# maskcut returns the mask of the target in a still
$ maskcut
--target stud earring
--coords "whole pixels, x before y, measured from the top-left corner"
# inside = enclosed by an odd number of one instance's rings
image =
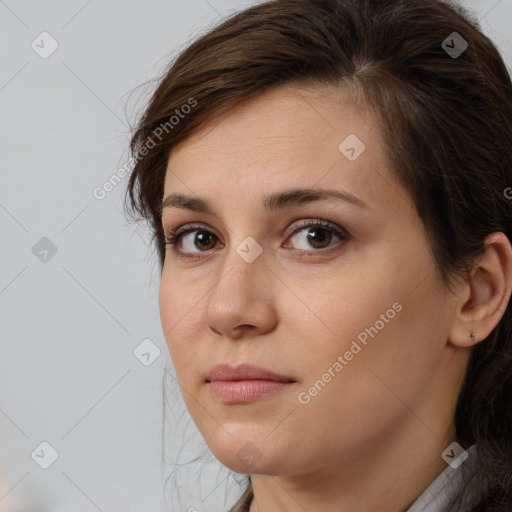
[[[470,337],[471,341],[475,341],[475,336],[472,331],[470,334]]]

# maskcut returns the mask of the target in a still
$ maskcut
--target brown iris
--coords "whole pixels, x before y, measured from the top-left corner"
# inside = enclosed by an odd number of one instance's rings
[[[309,230],[307,237],[309,242],[313,247],[318,248],[322,248],[326,245],[322,245],[327,239],[327,246],[332,238],[332,234],[329,230],[322,228],[314,227]],[[322,236],[322,231],[325,235]]]

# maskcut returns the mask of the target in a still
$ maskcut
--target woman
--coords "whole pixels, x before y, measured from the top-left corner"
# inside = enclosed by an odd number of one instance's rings
[[[212,453],[226,467],[249,476],[247,490],[231,510],[256,512],[291,511],[511,511],[512,463],[512,322],[510,300],[512,285],[512,201],[512,82],[499,52],[465,11],[439,0],[273,0],[234,15],[187,47],[164,75],[139,121],[130,146],[136,162],[127,191],[131,212],[151,222],[161,265],[160,312],[165,335],[187,409]]]

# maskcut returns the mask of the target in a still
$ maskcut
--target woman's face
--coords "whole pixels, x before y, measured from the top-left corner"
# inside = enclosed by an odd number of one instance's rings
[[[433,262],[422,225],[410,198],[387,167],[382,139],[372,117],[364,117],[331,88],[285,86],[277,88],[223,116],[172,150],[165,181],[164,199],[175,193],[206,202],[214,212],[196,211],[198,204],[168,200],[162,219],[165,231],[190,228],[175,245],[167,245],[160,290],[160,309],[163,328],[187,408],[214,455],[224,464],[239,473],[296,474],[338,466],[342,460],[349,472],[370,459],[377,450],[389,449],[399,441],[413,447],[419,442],[436,446],[449,429],[463,362],[447,339],[456,303],[446,291],[436,285]],[[244,363],[261,367],[294,381],[286,384],[265,383],[275,393],[246,396],[245,401],[236,393],[246,384],[207,383],[209,370],[221,363],[236,367]],[[302,188],[319,194],[318,199],[301,200],[289,192]],[[335,191],[339,196],[319,197],[323,190]]]

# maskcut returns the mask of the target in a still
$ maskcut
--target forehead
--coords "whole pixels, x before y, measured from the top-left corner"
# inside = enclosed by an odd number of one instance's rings
[[[336,141],[340,142],[350,133],[358,134],[366,139],[374,120],[368,116],[362,116],[362,112],[350,103],[340,90],[325,86],[284,85],[270,90],[254,99],[250,100],[205,124],[201,129],[173,148],[172,155],[173,160],[182,152],[191,153],[201,149],[209,152],[220,153],[228,159],[229,155],[226,150],[231,148],[233,154],[249,153],[261,146],[295,147],[295,151],[312,154],[326,151],[329,147],[337,151]],[[262,152],[259,156],[264,159],[266,152]],[[194,155],[187,155],[188,160]]]
[[[287,85],[269,91],[215,119],[173,148],[170,155],[165,182],[164,196],[176,192],[209,197],[214,200],[219,192],[233,196],[261,195],[265,192],[298,186],[314,186],[337,187],[378,202],[385,181],[389,182],[395,180],[386,166],[382,143],[374,118],[348,101],[341,91],[331,87]]]

